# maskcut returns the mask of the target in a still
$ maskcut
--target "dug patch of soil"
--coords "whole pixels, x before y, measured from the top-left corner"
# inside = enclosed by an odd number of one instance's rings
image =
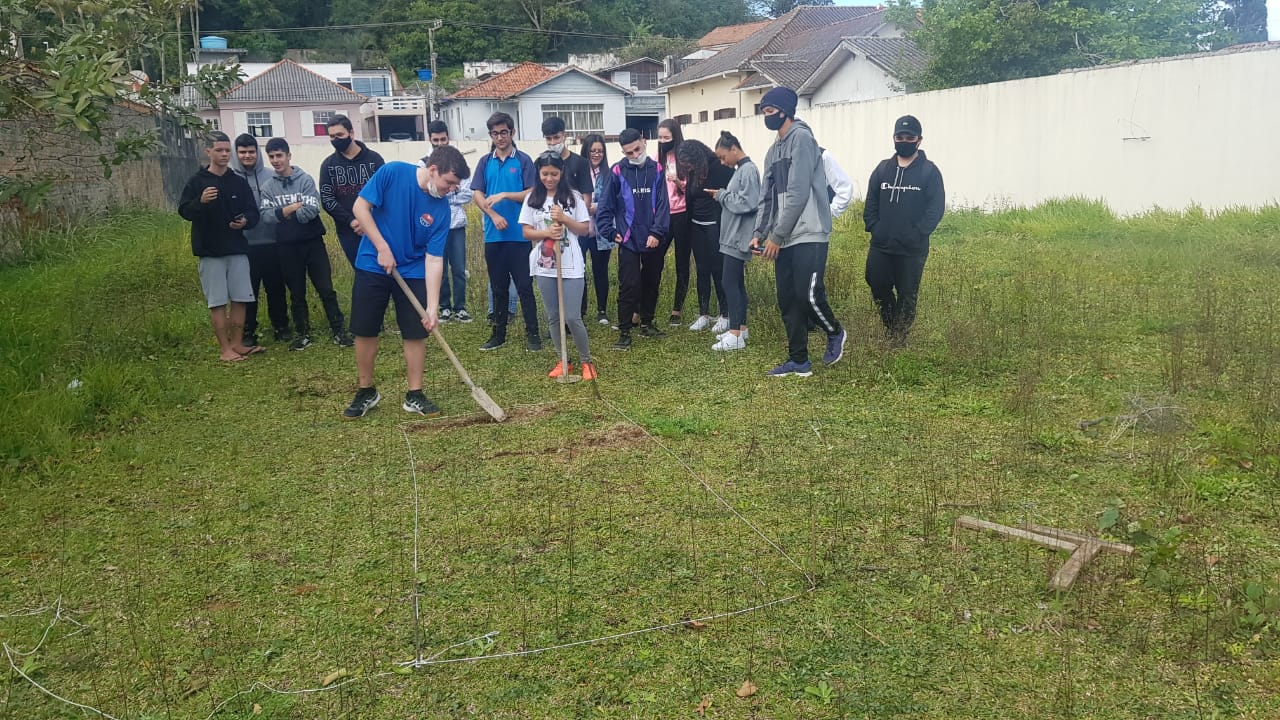
[[[463,415],[454,415],[412,423],[408,430],[418,432],[431,433],[478,425],[494,424],[495,422],[487,413],[479,412]],[[522,424],[554,413],[557,408],[557,404],[548,404],[515,408],[507,412],[507,419],[504,424]]]

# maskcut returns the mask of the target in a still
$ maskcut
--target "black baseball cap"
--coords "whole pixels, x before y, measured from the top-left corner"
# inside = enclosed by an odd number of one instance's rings
[[[920,136],[922,135],[922,129],[920,121],[915,117],[911,115],[906,115],[901,117],[895,122],[894,129],[894,135],[905,133]]]

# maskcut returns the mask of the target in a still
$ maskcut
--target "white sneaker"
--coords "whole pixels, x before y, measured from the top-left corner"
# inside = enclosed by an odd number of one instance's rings
[[[711,324],[710,316],[706,315],[700,315],[693,323],[689,325],[688,329],[691,331],[701,331],[707,329]]]
[[[744,338],[727,333],[720,338],[718,342],[713,345],[711,349],[717,351],[731,351],[744,349],[746,345]]]
[[[728,331],[729,325],[729,321],[727,317],[723,316],[719,316],[716,320],[712,328],[712,332],[719,334]]]
[[[745,341],[745,340],[749,339],[749,330],[745,328],[741,330],[741,339]],[[717,335],[718,339],[728,336],[733,334],[727,330]]]

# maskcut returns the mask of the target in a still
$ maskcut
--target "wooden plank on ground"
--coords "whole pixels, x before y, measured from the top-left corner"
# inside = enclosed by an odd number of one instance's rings
[[[967,516],[960,516],[955,522],[955,526],[973,530],[983,530],[1018,539],[1025,540],[1054,549],[1074,553],[1080,547],[1078,543],[1017,528],[990,522]]]
[[[1067,530],[1030,523],[1026,523],[1023,527],[1031,532],[1083,544],[1088,543],[1097,543],[1103,552],[1131,555],[1135,550],[1133,546],[1127,544],[1104,541],[1097,538]]]
[[[1064,563],[1050,580],[1050,588],[1054,590],[1066,590],[1070,588],[1085,565],[1097,556],[1102,550],[1101,544],[1096,542],[1085,542],[1074,551],[1066,563]]]

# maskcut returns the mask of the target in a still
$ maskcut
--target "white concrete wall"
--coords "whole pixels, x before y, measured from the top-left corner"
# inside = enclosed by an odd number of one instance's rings
[[[519,107],[514,103],[500,103],[492,100],[472,99],[451,102],[443,107],[442,118],[449,127],[451,138],[458,140],[488,141],[486,121],[493,113],[500,110],[506,112],[515,118]]]
[[[1280,121],[1280,44],[1250,51],[1143,62],[1023,80],[808,108],[800,114],[853,179],[859,198],[874,164],[892,154],[892,122],[905,113],[921,119],[925,138],[923,147],[945,176],[949,205],[967,207],[1031,206],[1052,198],[1081,197],[1105,201],[1117,213],[1132,214],[1158,207],[1178,209],[1196,205],[1212,210],[1241,206],[1256,207],[1280,201]],[[712,143],[723,128],[739,136],[747,152],[761,163],[774,136],[757,116],[685,126],[684,135]]]

